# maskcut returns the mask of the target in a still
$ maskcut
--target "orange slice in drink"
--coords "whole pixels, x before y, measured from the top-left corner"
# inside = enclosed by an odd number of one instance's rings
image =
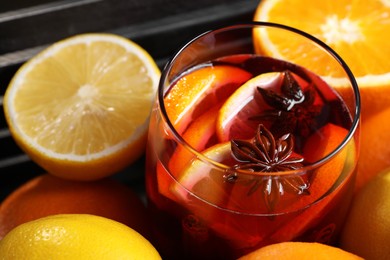
[[[171,195],[170,186],[174,185],[174,178],[179,178],[185,170],[192,162],[197,155],[188,147],[186,145],[188,145],[193,149],[200,151],[204,150],[210,140],[215,139],[215,123],[216,119],[215,115],[218,111],[220,105],[216,105],[216,106],[202,115],[193,122],[189,126],[182,136],[187,144],[185,145],[179,144],[169,160],[168,167],[166,170],[159,162],[157,170],[157,177],[159,192],[174,200]]]
[[[310,188],[309,186],[310,195],[304,197],[296,203],[291,206],[290,210],[294,210],[302,208],[319,199],[329,191],[333,185],[335,185],[341,174],[345,165],[347,156],[347,150],[345,147],[329,161],[314,171],[313,175],[310,179]],[[345,128],[329,123],[309,137],[304,148],[303,155],[306,161],[313,163],[325,157],[335,150],[343,141],[347,137],[348,132]]]
[[[218,138],[221,142],[225,142],[235,138],[245,139],[253,137],[259,123],[257,120],[250,120],[249,118],[254,115],[258,115],[264,109],[268,107],[265,102],[257,101],[255,99],[262,100],[261,94],[258,94],[257,87],[274,89],[281,85],[281,82],[283,78],[282,73],[276,72],[271,72],[269,73],[265,73],[249,80],[234,92],[225,102],[221,108],[218,116],[216,129]]]
[[[216,115],[219,109],[220,105],[216,105],[215,107],[210,110],[206,112],[193,122],[189,126],[182,136],[183,138],[189,146],[199,152],[205,149],[209,142],[216,139],[215,131],[215,127]],[[196,157],[196,154],[183,145],[179,144],[176,149],[170,160],[169,165],[170,170],[174,176],[180,176],[186,167],[191,163],[192,159]]]
[[[241,69],[230,66],[216,66],[214,67],[205,67],[194,71],[180,78],[176,84],[172,88],[164,99],[165,107],[169,118],[175,128],[179,133],[183,133],[189,124],[200,115],[211,108],[215,104],[225,99],[239,86],[248,80],[251,76],[251,74]]]
[[[239,212],[253,214],[266,211],[265,207],[261,198],[263,190],[259,189],[250,194],[251,185],[245,181],[258,180],[262,181],[261,177],[255,177],[251,179],[250,175],[243,179],[241,174],[238,175],[238,182],[230,180],[229,176],[234,179],[234,174],[226,168],[217,168],[201,158],[192,160],[179,178],[179,184],[172,185],[171,190],[177,199],[183,201],[190,211],[194,211],[202,220],[209,224],[214,231],[223,236],[230,236],[234,233],[234,240],[246,239],[245,232],[253,243],[262,243],[266,237],[272,235],[272,240],[278,241],[289,237],[293,238],[302,232],[322,211],[327,206],[321,203],[317,207],[310,208],[296,218],[278,218],[277,225],[271,223],[261,235],[251,231],[246,223],[241,223],[236,215],[230,212]],[[300,195],[297,200],[283,210],[287,212],[303,209],[324,195],[335,184],[343,170],[346,159],[347,151],[344,149],[329,162],[316,171],[311,179],[310,195]],[[329,124],[320,129],[318,133],[312,135],[308,140],[304,153],[309,160],[317,161],[332,152],[345,138],[348,133],[346,129],[332,124]],[[231,145],[228,141],[224,143],[215,145],[205,150],[202,154],[211,160],[228,165],[232,165]],[[219,219],[224,219],[224,224],[229,223],[228,228],[224,227]],[[318,149],[318,143],[325,143]],[[282,201],[283,205],[287,204]]]
[[[209,159],[195,159],[186,169],[178,179],[179,183],[172,186],[171,191],[182,203],[186,207],[202,220],[211,229],[221,237],[227,237],[236,244],[241,244],[242,247],[253,247],[267,235],[265,232],[261,233],[254,229],[251,222],[240,222],[240,216],[238,216],[227,208],[233,208],[237,209],[241,208],[240,202],[245,203],[246,198],[239,197],[243,194],[232,194],[235,184],[229,181],[229,172],[227,168],[214,166],[206,161],[211,159],[215,162],[230,165],[232,160],[231,153],[231,146],[230,142],[225,142],[213,146],[203,151],[203,155]]]
[[[337,195],[339,188],[331,191],[333,186],[342,181],[339,179],[348,161],[348,156],[352,156],[355,149],[353,140],[329,161],[321,166],[314,172],[310,182],[310,195],[303,196],[289,207],[285,210],[291,211],[308,208],[277,231],[271,238],[275,241],[289,241],[300,235],[310,224],[321,216],[328,203],[332,203],[332,198]],[[307,144],[304,148],[304,156],[310,161],[314,162],[328,155],[338,147],[346,137],[348,132],[345,128],[329,123],[308,139]],[[322,200],[311,206],[308,206],[320,199]]]
[[[196,159],[185,169],[178,179],[179,185],[185,189],[178,189],[177,186],[172,187],[175,194],[182,200],[187,200],[188,192],[189,190],[194,195],[208,202],[216,205],[220,205],[221,201],[229,199],[228,187],[229,185],[224,179],[224,172],[213,169],[213,165],[206,160]],[[231,159],[230,141],[225,143],[217,144],[205,150],[202,154],[208,159],[218,163],[222,163],[230,159]]]

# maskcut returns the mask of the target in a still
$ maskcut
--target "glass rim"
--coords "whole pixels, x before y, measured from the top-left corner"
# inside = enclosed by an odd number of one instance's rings
[[[282,171],[278,172],[257,172],[239,169],[235,169],[234,171],[241,174],[248,174],[260,176],[280,176],[300,174],[307,171],[318,167],[337,155],[350,141],[353,137],[358,127],[360,119],[361,103],[360,94],[357,82],[352,72],[349,67],[339,54],[321,40],[314,36],[299,29],[286,25],[272,22],[252,21],[254,22],[249,22],[230,25],[206,31],[194,37],[186,43],[171,57],[163,68],[158,87],[157,98],[162,117],[165,123],[169,126],[169,130],[177,142],[190,152],[195,155],[196,158],[213,166],[214,167],[224,171],[231,170],[231,166],[226,165],[215,161],[209,158],[194,148],[189,144],[184,139],[177,131],[169,118],[164,105],[164,97],[165,93],[164,89],[167,76],[171,70],[177,58],[184,51],[193,43],[201,38],[213,33],[225,32],[240,29],[246,29],[258,27],[262,27],[275,28],[294,33],[308,39],[318,45],[334,58],[339,63],[346,74],[349,81],[353,89],[355,105],[355,112],[350,129],[349,128],[348,133],[341,143],[331,152],[322,158],[321,159],[295,170]]]

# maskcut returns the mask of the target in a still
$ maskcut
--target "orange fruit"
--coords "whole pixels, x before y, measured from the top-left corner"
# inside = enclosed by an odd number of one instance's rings
[[[144,152],[151,107],[157,88],[160,72],[152,57],[138,45],[128,39],[110,34],[82,34],[62,40],[50,46],[24,64],[13,77],[4,95],[4,111],[11,134],[20,147],[38,164],[48,172],[67,179],[86,180],[98,179],[114,174],[139,158]]]
[[[263,247],[248,254],[239,258],[239,260],[276,260],[280,259],[289,260],[294,260],[298,259],[305,260],[305,259],[309,260],[313,259],[320,260],[342,259],[349,260],[363,260],[363,258],[343,250],[339,248],[323,244],[318,243],[302,242],[284,242]]]
[[[372,0],[364,1],[335,0],[331,1],[279,0],[274,1],[266,0],[260,2],[254,16],[254,21],[267,21],[285,24],[302,30],[316,37],[326,43],[342,57],[351,69],[358,83],[362,99],[362,113],[364,118],[373,114],[388,106],[390,99],[389,93],[390,89],[390,64],[386,61],[390,53],[390,44],[384,36],[390,33],[390,18],[387,14],[390,10],[390,5],[383,1]],[[323,54],[315,53],[299,53],[300,48],[285,50],[283,35],[269,35],[265,41],[255,35],[255,44],[259,50],[276,53],[277,52],[303,66],[313,68],[313,63],[318,65],[316,73],[322,76],[336,77],[337,70],[329,63],[323,63],[320,59],[326,59]],[[291,38],[289,43],[298,46],[303,43],[298,41],[291,43]]]
[[[177,131],[181,134],[186,129],[190,122],[206,111],[211,108],[213,104],[218,103],[227,97],[239,86],[250,78],[251,74],[239,68],[228,66],[215,66],[211,67],[206,67],[193,71],[179,79],[170,90],[164,100],[166,111],[170,120]],[[234,78],[230,76],[234,74]]]
[[[390,198],[390,169],[388,168],[373,178],[363,187],[356,193],[348,215],[345,222],[344,228],[341,235],[340,244],[341,248],[361,256],[367,259],[372,259],[381,260],[390,259]]]
[[[60,214],[46,217],[24,223],[13,229],[5,238],[0,241],[0,254],[3,259],[29,259],[33,260],[48,259],[127,259],[161,259],[160,255],[150,242],[137,232],[125,225],[113,220],[98,216],[86,214]]]
[[[81,213],[98,215],[115,220],[131,227],[145,236],[148,236],[149,228],[148,216],[144,205],[136,193],[123,184],[111,179],[104,179],[95,181],[85,182],[66,180],[48,174],[44,174],[30,180],[19,187],[4,199],[0,207],[0,239],[15,227],[23,223],[43,217],[56,214],[67,213]]]
[[[390,124],[389,120],[390,116],[390,107],[389,107],[362,122],[361,131],[360,155],[359,158],[356,185],[356,192],[360,189],[378,174],[390,166],[390,134],[389,136],[390,128]]]

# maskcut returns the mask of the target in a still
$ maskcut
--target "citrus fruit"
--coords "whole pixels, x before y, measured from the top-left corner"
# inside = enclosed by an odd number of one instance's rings
[[[343,229],[340,241],[340,247],[346,250],[361,256],[367,259],[390,259],[390,221],[389,217],[390,211],[390,170],[386,169],[370,181],[356,193]]]
[[[224,189],[225,185],[230,185],[223,181],[223,172],[219,170],[212,171],[213,166],[209,163],[198,158],[188,165],[181,174],[178,179],[178,184],[175,184],[172,188],[174,193],[181,199],[187,200],[187,195],[189,191],[202,199],[214,204],[219,205],[221,201],[229,198],[228,188]],[[202,154],[204,157],[217,163],[223,163],[231,158],[230,142],[224,142],[226,143],[217,144],[203,151]],[[179,186],[185,187],[183,189],[179,187]]]
[[[218,101],[227,97],[239,86],[251,77],[251,74],[241,69],[230,66],[214,66],[212,67],[205,67],[191,72],[179,79],[170,90],[164,100],[166,111],[170,120],[177,131],[181,134],[186,129],[190,122],[209,109],[210,109],[213,104],[218,103]],[[234,78],[230,76],[234,74]]]
[[[361,131],[360,156],[359,154],[358,168],[356,182],[356,192],[378,174],[390,166],[390,134],[389,136],[390,128],[390,124],[389,120],[390,116],[390,107],[389,107],[362,122]]]
[[[282,73],[276,72],[271,72],[269,73],[264,73],[249,80],[241,86],[225,101],[218,114],[216,126],[218,138],[221,142],[225,142],[243,135],[243,132],[248,132],[249,136],[246,138],[250,138],[254,133],[258,125],[258,121],[254,120],[252,125],[248,117],[259,114],[261,110],[260,106],[264,108],[267,104],[264,102],[255,102],[256,98],[262,100],[261,95],[257,92],[257,87],[263,88],[268,88],[272,89],[275,88],[281,84],[282,77]]]
[[[318,166],[318,168],[314,169],[310,178],[310,185],[309,187],[310,195],[304,196],[300,199],[292,203],[287,207],[291,210],[295,210],[303,208],[319,199],[329,191],[336,183],[343,171],[347,158],[348,146],[347,146],[326,163]],[[303,153],[305,160],[311,163],[316,162],[324,158],[334,151],[338,146],[342,144],[348,133],[348,132],[345,128],[329,123],[321,128],[309,137],[304,148]]]
[[[343,173],[343,171],[347,164],[347,155],[352,157],[355,150],[355,144],[352,140],[347,146],[326,163],[314,170],[310,178],[309,195],[303,195],[298,199],[289,203],[284,209],[291,212],[304,209],[297,217],[293,217],[276,231],[271,236],[272,241],[290,241],[303,233],[308,228],[325,214],[332,203],[335,203],[337,195],[340,191],[341,187],[337,187],[337,183],[341,182],[340,186],[346,185],[350,185],[349,179],[351,175],[342,181],[338,179]],[[304,156],[310,162],[315,162],[325,157],[335,150],[344,140],[348,132],[345,128],[329,123],[311,136],[308,140],[304,148]],[[332,192],[328,193],[333,188],[335,189]],[[344,201],[348,198],[342,198]],[[317,145],[321,142],[321,146]]]
[[[343,250],[339,248],[319,243],[301,242],[284,242],[263,247],[252,252],[246,255],[239,258],[239,260],[252,260],[259,259],[263,260],[283,259],[288,260],[303,259],[301,260],[308,259],[329,260],[333,259],[358,260],[362,260],[363,258]]]
[[[0,254],[3,259],[161,259],[159,254],[150,242],[137,232],[123,224],[103,217],[86,214],[60,214],[46,217],[31,221],[20,225],[12,230],[5,238],[0,241]]]
[[[280,219],[277,225],[273,223],[267,230],[262,230],[260,235],[254,227],[250,228],[245,223],[241,223],[234,214],[225,216],[221,209],[251,214],[268,212],[263,204],[264,191],[259,187],[250,194],[250,189],[256,181],[264,182],[265,177],[248,174],[239,174],[231,177],[237,177],[237,183],[229,180],[229,171],[223,168],[217,169],[204,159],[198,158],[187,164],[187,167],[179,177],[176,183],[167,186],[176,197],[167,196],[175,200],[186,201],[185,205],[192,211],[196,212],[215,232],[224,236],[234,236],[237,241],[243,239],[248,243],[249,236],[254,240],[253,244],[266,241],[270,237],[271,241],[288,241],[299,236],[321,216],[338,191],[334,191],[322,201],[300,213],[297,217],[291,217],[287,219]],[[309,195],[282,196],[275,207],[276,212],[294,212],[305,208],[320,199],[336,184],[346,165],[348,145],[331,160],[314,171],[310,178]],[[330,123],[308,138],[304,152],[311,162],[315,162],[323,158],[335,150],[345,139],[348,131],[341,127]],[[231,145],[229,141],[208,148],[202,152],[203,156],[217,163],[232,165]],[[290,180],[292,176],[276,177],[277,180],[285,179]],[[222,225],[219,220],[223,214],[223,222],[227,225]],[[319,150],[318,143],[325,143]],[[198,199],[190,199],[194,196]]]
[[[180,144],[176,147],[175,151],[171,157],[169,161],[169,168],[172,175],[176,177],[180,176],[187,166],[192,163],[192,160],[197,156],[187,145],[199,152],[203,151],[208,145],[211,140],[216,139],[215,128],[216,115],[220,106],[221,105],[217,105],[212,108],[200,116],[196,120],[192,122],[183,134],[182,137],[186,142],[186,145]]]
[[[313,1],[291,0],[280,0],[272,1],[266,0],[260,2],[254,16],[254,21],[267,21],[285,24],[302,30],[316,37],[324,42],[337,52],[345,61],[352,71],[358,83],[362,99],[362,118],[373,114],[388,106],[390,99],[390,64],[386,61],[390,53],[390,44],[384,36],[390,33],[390,18],[387,14],[390,10],[390,5],[383,1],[372,0],[368,1],[352,1],[347,0],[337,1]],[[263,51],[277,53],[284,57],[305,67],[316,68],[316,73],[322,76],[338,77],[337,70],[327,58],[317,52],[299,53],[305,48],[295,48],[285,49],[285,39],[283,34],[264,34],[257,31],[254,36],[256,48]],[[288,45],[297,47],[302,44],[299,39],[294,42],[290,39]],[[318,63],[318,68],[314,66]]]
[[[123,184],[115,180],[107,178],[95,181],[86,182],[66,180],[49,174],[43,174],[32,179],[20,186],[4,199],[0,206],[0,239],[11,230],[15,227],[28,221],[51,215],[63,213],[81,213],[97,215],[115,220],[131,227],[148,238],[150,225],[144,204],[135,192]]]
[[[128,39],[110,34],[82,34],[65,39],[50,46],[24,64],[13,77],[4,95],[4,111],[11,134],[20,147],[38,164],[50,173],[67,179],[88,180],[101,178],[115,173],[140,157],[144,150],[145,146],[149,115],[159,79],[160,72],[151,56],[142,48]]]
[[[158,183],[159,192],[167,197],[171,197],[170,191],[170,187],[175,182],[172,178],[167,176],[173,175],[172,176],[177,179],[193,160],[198,155],[191,149],[194,149],[200,152],[206,148],[211,139],[215,139],[215,124],[216,118],[215,116],[220,106],[221,105],[217,105],[212,108],[201,115],[194,121],[190,124],[181,137],[186,141],[186,144],[177,143],[178,144],[169,160],[168,164],[169,172],[163,167],[161,163],[157,163],[156,171]]]

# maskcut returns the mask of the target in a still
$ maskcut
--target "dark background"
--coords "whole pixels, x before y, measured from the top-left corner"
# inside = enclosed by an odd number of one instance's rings
[[[44,171],[30,160],[15,144],[7,128],[3,112],[3,95],[10,80],[21,64],[52,43],[69,36],[87,32],[106,32],[115,33],[126,37],[138,43],[151,54],[161,69],[173,53],[191,38],[202,32],[235,23],[251,21],[259,0],[198,0],[194,1],[180,0],[14,0],[12,1],[1,1],[0,8],[0,174],[0,202],[11,192],[21,184]],[[143,195],[143,168],[144,160],[142,158],[133,165],[112,177],[117,178],[126,183],[139,193]]]

